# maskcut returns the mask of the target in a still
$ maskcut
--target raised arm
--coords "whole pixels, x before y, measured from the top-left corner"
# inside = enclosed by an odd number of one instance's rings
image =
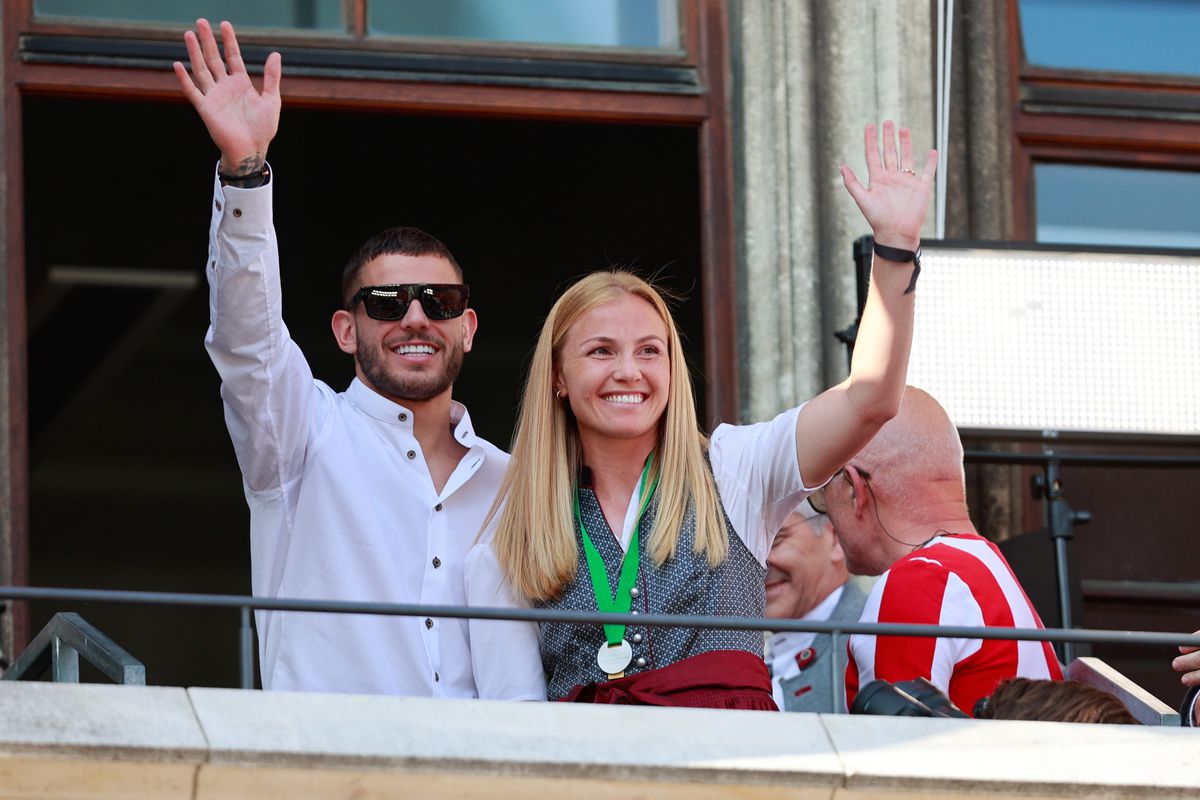
[[[849,378],[813,399],[799,413],[796,428],[798,464],[807,486],[819,485],[850,460],[898,410],[904,388],[912,336],[915,294],[912,290],[914,264],[887,260],[876,254],[873,260],[870,288],[858,331]],[[914,169],[911,136],[907,128],[899,128],[899,152],[895,125],[889,120],[883,126],[882,154],[875,124],[865,128],[865,147],[869,184],[864,187],[847,165],[841,168],[844,184],[870,225],[878,245],[904,251],[916,251],[932,191],[937,162],[937,151],[929,151],[920,174]]]
[[[264,171],[266,152],[279,126],[281,57],[273,52],[267,59],[261,93],[253,86],[241,56],[234,30],[228,22],[221,22],[224,61],[210,24],[202,18],[184,37],[191,64],[191,73],[178,61],[173,65],[183,93],[195,108],[221,153],[220,180],[215,180],[207,266],[211,323],[204,344],[221,378],[227,423],[247,487],[254,492],[271,492],[298,485],[295,479],[302,472],[306,447],[315,424],[321,396],[308,365],[283,323],[278,251],[272,217],[273,190]]]
[[[255,89],[244,64],[232,24],[224,21],[219,24],[226,59],[221,57],[213,30],[206,19],[198,19],[195,33],[187,31],[184,38],[191,65],[191,75],[181,62],[174,62],[173,68],[185,96],[197,111],[221,154],[220,172],[223,176],[237,178],[260,173],[264,165],[268,146],[277,132],[281,106],[280,92],[281,58],[280,53],[272,52],[266,60],[261,93]]]

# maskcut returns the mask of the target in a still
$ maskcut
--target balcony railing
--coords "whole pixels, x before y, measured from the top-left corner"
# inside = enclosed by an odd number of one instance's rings
[[[819,621],[773,618],[659,614],[628,614],[542,609],[475,607],[463,606],[283,598],[263,598],[249,596],[64,588],[0,586],[0,599],[60,601],[240,609],[238,666],[241,689],[254,688],[254,634],[251,625],[251,609],[280,611],[516,621],[599,624],[627,624],[655,627],[831,633],[834,661],[833,697],[844,695],[844,636],[852,634],[943,637],[1148,646],[1200,646],[1200,634],[1077,629],[1043,629]],[[1178,715],[1164,714],[1160,724],[1178,724]],[[3,675],[7,678],[16,665]]]

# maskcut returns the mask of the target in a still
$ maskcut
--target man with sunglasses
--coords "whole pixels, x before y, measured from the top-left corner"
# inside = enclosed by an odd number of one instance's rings
[[[255,596],[454,605],[466,605],[465,560],[502,479],[508,456],[475,434],[465,408],[451,399],[451,386],[474,339],[477,322],[459,264],[442,242],[414,228],[392,228],[372,238],[351,258],[344,272],[342,307],[333,314],[332,329],[339,348],[354,357],[356,378],[341,394],[316,379],[282,320],[278,253],[272,221],[271,173],[264,157],[280,120],[280,55],[273,52],[266,61],[261,93],[251,84],[231,25],[222,22],[223,60],[209,22],[202,20],[184,36],[192,70],[173,65],[184,94],[197,110],[221,153],[215,183],[208,266],[211,322],[205,344],[222,378],[222,396],[250,507],[252,582]],[[542,675],[496,675],[484,685],[477,684],[472,660],[496,656],[469,649],[473,626],[513,627],[512,637],[494,633],[488,640],[526,648],[524,626],[426,617],[258,612],[262,684],[266,689],[460,697],[545,699]],[[498,585],[472,591],[485,599],[505,589]],[[510,603],[498,593],[494,605]]]
[[[977,532],[970,519],[966,501],[962,446],[956,429],[943,408],[926,392],[907,386],[899,412],[845,468],[809,499],[815,509],[829,513],[851,574],[882,575],[867,599],[861,622],[936,624],[948,626],[1042,628],[1041,620],[1000,551]],[[927,677],[961,709],[970,710],[1002,680],[1012,677],[1062,679],[1060,666],[1049,643],[988,640],[965,637],[911,637],[855,635],[850,638],[850,660],[846,674],[847,705],[852,704],[859,687],[879,678],[893,682]]]

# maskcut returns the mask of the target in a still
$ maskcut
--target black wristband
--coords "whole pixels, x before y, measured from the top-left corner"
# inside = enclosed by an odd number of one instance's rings
[[[903,294],[909,294],[915,291],[916,283],[921,270],[920,258],[922,253],[919,244],[916,251],[912,251],[883,245],[876,242],[873,245],[873,252],[880,257],[887,260],[900,263],[913,262],[914,268],[910,282]]]
[[[247,189],[263,187],[270,181],[270,166],[264,162],[260,169],[245,175],[229,176],[218,171],[218,177],[221,185]]]

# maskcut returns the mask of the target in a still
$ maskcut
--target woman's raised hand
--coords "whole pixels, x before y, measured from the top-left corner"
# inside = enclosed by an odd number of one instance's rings
[[[868,184],[865,188],[847,165],[840,167],[844,184],[872,228],[877,244],[916,251],[932,192],[938,157],[936,150],[930,150],[921,171],[914,169],[910,130],[902,127],[898,131],[899,148],[897,152],[897,134],[893,121],[884,121],[882,154],[876,125],[870,124],[865,127],[865,152],[868,171]]]

